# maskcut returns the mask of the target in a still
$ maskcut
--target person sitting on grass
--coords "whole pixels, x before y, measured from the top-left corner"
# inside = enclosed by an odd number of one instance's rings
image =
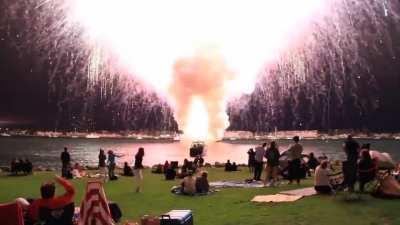
[[[313,152],[312,152],[308,155],[307,168],[308,166],[307,170],[308,176],[311,177],[311,170],[314,171],[315,171],[316,168],[320,163],[317,158],[316,159]]]
[[[17,175],[18,171],[17,170],[17,161],[15,157],[11,162],[10,169],[11,174],[13,175]]]
[[[33,166],[33,165],[30,161],[29,159],[25,159],[24,162],[23,170],[25,174],[32,174]]]
[[[182,192],[184,194],[190,195],[194,195],[196,192],[196,179],[193,175],[193,171],[192,170],[188,170],[188,176],[186,176],[183,180],[181,184]]]
[[[39,218],[39,209],[44,208],[53,209],[62,208],[71,203],[72,203],[76,192],[74,188],[71,183],[64,179],[56,175],[54,180],[58,183],[63,186],[66,192],[63,195],[55,197],[55,192],[56,190],[55,183],[51,181],[45,183],[41,185],[40,190],[41,194],[41,198],[33,201],[28,208],[28,214],[30,218],[33,223],[37,222]]]
[[[232,171],[232,165],[230,161],[231,160],[227,160],[227,162],[225,164],[225,171]]]
[[[79,163],[75,163],[73,169],[72,168],[72,173],[74,178],[81,178],[85,176],[86,176],[86,170],[85,172],[83,165],[82,167]]]
[[[400,163],[398,163],[396,169],[394,171],[394,175],[396,180],[400,182]]]
[[[314,186],[315,189],[317,193],[322,194],[330,194],[332,191],[332,189],[330,185],[329,178],[330,171],[328,167],[328,161],[324,160],[325,161],[322,161],[320,165],[316,167],[315,173]]]
[[[163,166],[162,173],[163,171],[164,175],[169,167],[170,163],[169,164],[168,160],[166,160]]]
[[[186,174],[189,168],[189,163],[188,159],[185,158],[183,164],[181,168],[181,172],[182,174]]]
[[[123,172],[123,176],[133,176],[133,171],[131,167],[129,166],[127,162],[124,162]]]
[[[202,172],[201,176],[196,178],[196,192],[199,193],[208,193],[209,189],[209,183],[207,177],[208,177],[208,173],[204,171],[205,172]]]
[[[168,180],[174,180],[177,174],[176,173],[175,169],[171,163],[167,169],[166,168],[165,175],[165,179]]]

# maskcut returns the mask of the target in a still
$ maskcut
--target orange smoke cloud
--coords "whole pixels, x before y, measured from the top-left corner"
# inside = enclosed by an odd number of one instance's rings
[[[226,113],[225,113],[227,89],[226,84],[234,78],[233,74],[226,66],[221,56],[213,52],[207,51],[196,54],[194,57],[182,58],[176,61],[173,68],[173,76],[170,88],[170,93],[175,101],[175,115],[181,130],[183,128],[185,135],[190,131],[186,130],[190,127],[193,129],[201,129],[201,127],[206,127],[207,139],[215,139],[221,137],[223,131],[229,125]],[[201,101],[207,115],[198,114],[201,110],[198,108],[192,108],[195,99]],[[201,134],[202,130],[191,130],[191,138],[205,138]],[[192,126],[196,123],[204,121],[204,118],[193,118],[191,114],[197,117],[207,117],[208,126]],[[197,109],[197,113],[192,111]]]

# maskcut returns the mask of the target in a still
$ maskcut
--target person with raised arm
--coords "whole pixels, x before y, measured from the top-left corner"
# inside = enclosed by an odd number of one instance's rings
[[[39,212],[40,208],[56,209],[61,208],[73,202],[74,197],[76,192],[72,184],[63,178],[55,175],[54,181],[49,181],[41,185],[40,189],[41,197],[40,199],[35,200],[29,205],[28,210],[28,214],[31,220],[35,223],[39,218]],[[65,189],[65,193],[59,196],[55,196],[56,187],[55,182],[61,185]]]

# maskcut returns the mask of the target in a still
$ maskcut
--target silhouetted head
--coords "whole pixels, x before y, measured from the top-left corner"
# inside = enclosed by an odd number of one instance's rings
[[[323,160],[321,163],[321,168],[326,169],[328,166],[328,161],[327,160]]]
[[[361,158],[367,160],[371,159],[371,157],[368,150],[362,150],[361,153]]]
[[[230,160],[227,160],[227,163],[230,163]]]
[[[273,140],[270,144],[270,148],[272,149],[276,148],[276,142],[274,141]]]
[[[55,193],[55,186],[54,182],[48,182],[43,184],[42,183],[41,189],[40,187],[41,197],[44,199],[50,199],[54,197]]]
[[[267,145],[267,143],[265,141],[262,145],[262,147],[266,147]]]
[[[300,139],[299,136],[294,136],[293,139],[294,142],[297,143],[298,143]]]
[[[108,150],[107,154],[112,155],[113,153],[113,151],[112,150]]]
[[[310,153],[309,154],[309,158],[314,158],[314,153],[312,152]]]
[[[347,136],[347,140],[349,141],[353,140],[353,136],[351,134]]]
[[[142,147],[141,146],[138,150],[137,155],[142,156],[144,156],[144,148]]]
[[[370,143],[367,143],[362,145],[362,149],[366,149],[369,150],[370,148]]]
[[[205,170],[203,173],[202,171],[201,177],[206,178],[208,177],[208,174]]]
[[[64,152],[67,152],[68,148],[66,147],[64,147]]]

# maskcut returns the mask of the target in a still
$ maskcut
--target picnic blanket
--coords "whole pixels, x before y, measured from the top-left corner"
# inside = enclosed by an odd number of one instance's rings
[[[314,188],[315,187],[307,187],[309,188],[304,188],[286,191],[280,192],[278,194],[270,195],[259,195],[254,197],[251,201],[254,202],[293,202],[298,200],[304,197],[309,196],[315,195],[317,194]]]
[[[307,187],[309,188],[304,188],[292,190],[279,192],[279,194],[290,195],[305,196],[309,196],[316,195],[317,193],[314,188],[315,187]]]
[[[251,201],[254,202],[293,202],[298,200],[302,198],[304,196],[293,195],[279,194],[275,194],[273,195],[259,195],[254,197]]]
[[[249,182],[243,181],[217,181],[215,182],[211,182],[210,185],[211,187],[218,188],[257,188],[264,187],[263,183],[260,181]]]

